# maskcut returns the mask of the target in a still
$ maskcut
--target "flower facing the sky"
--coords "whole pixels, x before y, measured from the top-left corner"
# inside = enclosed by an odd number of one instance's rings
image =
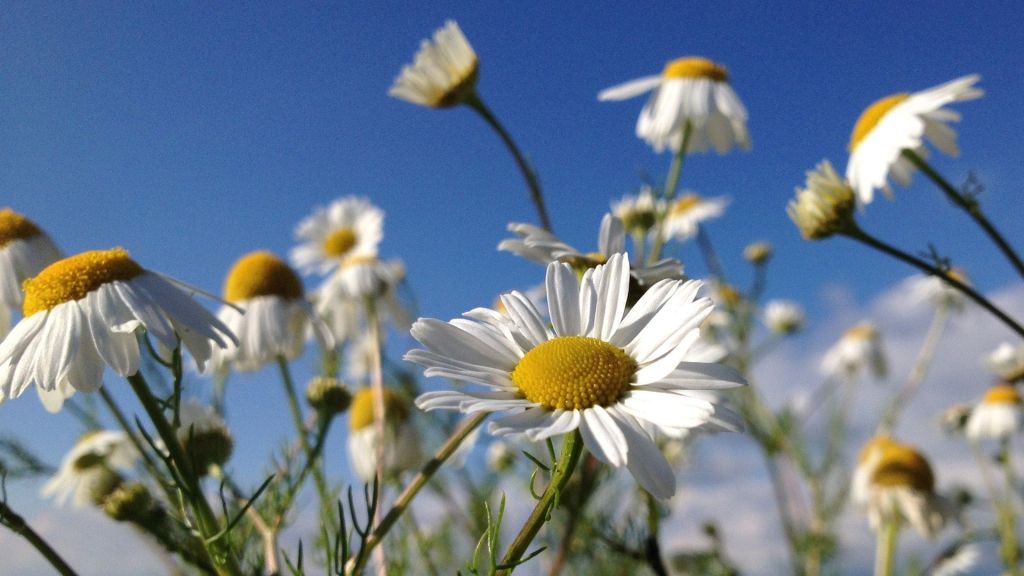
[[[847,228],[853,221],[853,214],[855,206],[855,199],[853,189],[839,177],[829,161],[823,160],[815,169],[806,173],[806,183],[804,189],[796,188],[796,198],[791,200],[787,207],[787,213],[792,221],[796,224],[804,238],[814,240],[828,237]]]
[[[1024,344],[1011,344],[1007,342],[1003,342],[993,351],[984,358],[984,363],[988,369],[1005,381],[1011,383],[1024,380]]]
[[[434,33],[433,41],[424,39],[412,65],[405,65],[389,91],[389,95],[419,105],[436,108],[450,107],[461,103],[473,94],[478,74],[478,58],[456,22],[450,20]]]
[[[877,449],[877,459],[868,479],[866,489],[867,511],[871,527],[878,532],[889,521],[907,522],[922,535],[931,538],[944,526],[950,508],[944,499],[935,492],[935,478],[931,466],[925,457],[911,446],[891,441]]]
[[[419,465],[423,458],[418,434],[411,420],[410,407],[407,400],[391,389],[384,388],[383,393],[385,420],[383,446],[385,475],[389,476],[413,469]],[[353,395],[349,412],[350,423],[349,442],[349,453],[354,472],[364,482],[371,482],[376,474],[378,448],[381,442],[375,423],[374,414],[374,396],[371,388],[365,386]]]
[[[37,274],[44,268],[60,258],[59,250],[49,237],[32,221],[7,207],[0,210],[0,340],[6,335],[10,327],[11,310],[20,310],[22,306],[22,283]]]
[[[630,262],[625,254],[613,254],[605,264],[587,270],[579,280],[571,265],[549,263],[545,280],[551,326],[524,294],[514,291],[502,297],[507,316],[490,309],[477,308],[450,322],[424,318],[417,321],[410,332],[425,348],[409,351],[404,358],[425,367],[425,375],[488,386],[488,391],[438,391],[422,394],[416,404],[424,410],[449,409],[465,412],[512,412],[491,422],[489,429],[494,435],[519,434],[534,442],[579,430],[586,448],[598,459],[615,467],[627,466],[640,485],[657,498],[668,498],[676,491],[674,474],[651,436],[657,430],[673,435],[710,423],[720,430],[715,403],[698,397],[690,391],[736,387],[744,383],[740,374],[721,364],[691,361],[691,348],[700,336],[699,326],[713,308],[710,299],[695,297],[701,285],[698,281],[663,280],[651,287],[629,311],[626,306]]]
[[[82,436],[64,458],[57,472],[42,488],[41,492],[44,497],[54,497],[61,506],[70,499],[77,508],[93,503],[101,504],[106,496],[112,492],[122,481],[118,470],[127,470],[133,467],[138,458],[138,454],[127,435],[120,431],[103,430],[88,433]]]
[[[661,75],[640,78],[601,91],[598,95],[600,101],[629,99],[653,90],[637,121],[636,135],[650,144],[659,153],[667,147],[677,152],[682,145],[686,125],[690,125],[690,133],[686,152],[703,152],[713,147],[720,154],[728,153],[735,145],[745,150],[750,148],[750,140],[747,129],[747,111],[728,81],[728,73],[724,67],[710,60],[699,57],[684,57],[668,63]]]
[[[763,315],[765,324],[773,333],[784,335],[798,331],[803,327],[805,319],[805,315],[801,306],[795,302],[783,300],[773,300],[766,303]]]
[[[693,238],[697,235],[699,227],[704,221],[716,218],[722,215],[729,202],[726,197],[706,198],[694,193],[686,193],[675,200],[668,206],[665,217],[663,232],[665,238],[683,241]]]
[[[302,220],[296,228],[296,236],[302,243],[291,250],[290,256],[293,264],[304,273],[328,274],[351,258],[376,257],[378,246],[383,236],[383,212],[366,199],[358,197],[343,197],[324,207],[317,208],[312,215]]]
[[[923,158],[926,154],[925,139],[941,151],[951,156],[958,155],[956,133],[947,123],[960,120],[960,113],[944,107],[954,102],[974,99],[983,95],[983,91],[974,86],[981,78],[976,75],[969,75],[920,92],[890,95],[875,102],[864,111],[856,122],[849,145],[850,156],[845,175],[862,204],[871,203],[876,188],[891,193],[889,177],[904,186],[908,185],[915,165],[902,154],[903,150],[911,150]]]
[[[847,330],[836,344],[826,353],[821,365],[822,372],[827,376],[852,378],[864,370],[869,370],[875,378],[883,378],[887,371],[887,363],[879,332],[870,322],[863,322]]]
[[[0,401],[19,396],[32,384],[45,391],[60,390],[66,397],[75,390],[94,391],[101,387],[103,367],[108,364],[119,376],[130,376],[138,372],[140,361],[138,333],[144,332],[154,338],[161,354],[170,359],[170,352],[182,342],[202,369],[211,354],[211,343],[224,348],[234,337],[228,328],[193,299],[177,284],[140,266],[121,248],[83,253],[55,262],[24,284],[23,318],[0,345]]]
[[[988,390],[979,404],[972,409],[966,423],[965,432],[968,438],[975,441],[985,439],[1003,440],[1020,430],[1024,424],[1024,414],[1022,414],[1022,398],[1016,387],[1010,384],[997,384]]]

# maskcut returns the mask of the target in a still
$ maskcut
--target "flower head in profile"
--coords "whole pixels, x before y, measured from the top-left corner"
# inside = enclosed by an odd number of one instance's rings
[[[1024,344],[1014,345],[1004,341],[993,351],[986,356],[983,360],[987,368],[1005,382],[1012,383],[1024,380]]]
[[[796,188],[796,198],[791,200],[787,207],[787,213],[792,221],[796,224],[804,238],[811,240],[823,239],[848,228],[854,222],[853,217],[855,202],[853,189],[839,177],[829,161],[823,160],[815,169],[806,173],[806,183],[804,189]]]
[[[389,91],[389,95],[419,105],[435,108],[444,108],[460,104],[473,94],[478,74],[478,58],[456,22],[450,20],[434,33],[433,41],[424,39],[412,65],[405,65]]]
[[[766,303],[763,315],[765,325],[774,333],[782,335],[787,335],[798,331],[803,327],[805,320],[805,315],[801,306],[795,302],[784,300],[773,300]]]
[[[965,432],[968,438],[975,441],[985,439],[1003,440],[1020,430],[1024,424],[1024,408],[1021,395],[1013,384],[998,384],[989,388],[979,404],[972,409],[966,423]]]
[[[343,197],[324,207],[317,208],[312,215],[302,220],[296,228],[296,236],[302,243],[291,250],[290,256],[292,263],[303,273],[328,274],[350,259],[357,259],[376,256],[378,247],[383,237],[383,212],[364,198],[354,197]]]
[[[705,221],[716,218],[722,215],[729,202],[727,197],[705,198],[695,193],[685,193],[668,205],[663,226],[663,233],[665,238],[683,241],[696,237],[700,225]]]
[[[122,479],[118,471],[131,470],[138,458],[138,454],[127,435],[119,431],[103,430],[88,433],[82,436],[64,458],[57,472],[42,488],[41,492],[44,497],[54,497],[61,506],[70,499],[77,508],[90,504],[101,504],[106,497],[121,484]]]
[[[326,324],[336,343],[357,341],[365,332],[366,298],[372,298],[380,321],[389,323],[402,332],[408,331],[411,321],[408,304],[401,296],[401,290],[406,274],[404,264],[398,259],[383,261],[374,258],[366,258],[347,262],[343,267],[330,276],[313,294],[315,314]]]
[[[390,388],[383,388],[384,414],[384,439],[380,438],[375,422],[374,413],[374,395],[371,388],[365,386],[353,395],[349,411],[350,424],[349,441],[349,455],[356,475],[364,482],[371,482],[376,474],[378,447],[383,441],[384,463],[385,475],[390,476],[416,468],[421,462],[423,457],[419,441],[419,436],[411,420],[412,416],[408,400]]]
[[[24,284],[23,318],[0,345],[0,401],[19,396],[32,384],[45,391],[59,390],[67,396],[75,390],[91,392],[100,388],[104,366],[109,366],[120,376],[131,376],[139,371],[140,357],[138,334],[144,332],[156,341],[160,352],[169,361],[171,352],[182,342],[201,369],[210,356],[212,345],[226,347],[235,337],[226,326],[190,297],[179,283],[147,270],[131,259],[123,248],[86,252],[55,262]]]
[[[958,155],[957,134],[948,124],[961,118],[958,112],[944,107],[951,103],[979,98],[984,92],[974,85],[981,79],[978,75],[969,75],[920,92],[895,94],[876,101],[863,112],[854,127],[849,145],[850,153],[846,176],[862,204],[870,203],[877,188],[891,194],[890,178],[904,186],[908,186],[915,165],[903,155],[903,150],[910,150],[923,158],[927,153],[924,143],[925,139],[941,151],[951,156]]]
[[[744,248],[743,255],[744,259],[754,265],[762,265],[766,263],[771,259],[774,250],[771,244],[763,241],[751,243]]]
[[[926,458],[913,447],[893,441],[877,448],[876,462],[868,478],[866,490],[867,510],[871,527],[877,531],[890,521],[907,522],[923,536],[931,538],[943,527],[950,512],[950,506],[935,490],[935,477],[931,466]]]
[[[863,322],[846,331],[840,339],[826,354],[821,365],[821,369],[824,374],[831,377],[839,377],[852,378],[864,370],[869,370],[876,379],[885,377],[887,370],[887,363],[879,332],[870,322]]]
[[[965,296],[961,291],[937,275],[924,275],[909,278],[904,286],[911,300],[929,304],[934,307],[954,311],[962,311],[965,303]],[[971,285],[965,273],[957,268],[951,268],[945,271],[949,276],[966,285]]]
[[[661,75],[640,78],[601,91],[598,95],[600,101],[629,99],[653,90],[651,96],[642,110],[636,124],[636,135],[650,144],[657,153],[669,148],[677,152],[682,144],[687,125],[691,128],[686,152],[704,152],[713,147],[719,154],[727,153],[735,146],[744,149],[750,149],[750,140],[747,129],[747,111],[728,81],[728,73],[724,67],[710,60],[699,57],[684,57],[668,63]]]
[[[423,410],[450,409],[465,412],[512,412],[491,422],[489,430],[496,435],[522,435],[532,442],[580,430],[584,445],[596,458],[615,467],[626,466],[643,488],[658,498],[668,498],[676,491],[674,474],[653,440],[652,433],[659,430],[672,436],[706,424],[729,427],[731,422],[714,403],[696,396],[692,391],[735,387],[744,383],[740,374],[721,364],[691,361],[691,349],[700,336],[699,327],[712,308],[711,300],[696,297],[699,281],[664,280],[653,285],[628,312],[626,302],[629,279],[629,263],[626,254],[612,254],[605,264],[587,270],[579,280],[570,265],[554,262],[547,266],[546,287],[551,326],[524,295],[514,291],[502,297],[508,315],[480,307],[449,323],[421,317],[410,332],[425,347],[408,352],[404,358],[425,367],[425,375],[487,386],[487,391],[439,391],[422,394],[415,402]]]
[[[611,213],[622,222],[624,228],[627,233],[645,235],[654,228],[659,212],[663,211],[664,202],[656,198],[653,189],[649,186],[645,186],[635,195],[626,195],[618,201],[611,203]]]
[[[11,311],[21,309],[23,300],[22,283],[37,274],[44,268],[60,258],[59,250],[50,238],[31,220],[9,208],[2,208],[0,212],[0,341],[6,335],[10,327]]]
[[[212,407],[205,406],[195,401],[186,401],[181,403],[179,412],[180,425],[177,431],[178,439],[197,471],[204,474],[212,466],[222,466],[231,456],[234,445],[233,437],[224,420]]]

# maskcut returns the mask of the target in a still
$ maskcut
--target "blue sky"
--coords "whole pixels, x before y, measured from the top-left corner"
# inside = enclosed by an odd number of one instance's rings
[[[421,42],[448,18],[457,20],[481,58],[479,92],[528,154],[541,177],[556,232],[572,245],[591,250],[608,203],[639,188],[642,173],[661,181],[670,161],[633,136],[634,121],[645,100],[598,104],[595,94],[604,87],[660,71],[667,60],[700,54],[725,64],[750,116],[752,152],[690,157],[683,172],[682,187],[733,199],[728,214],[707,229],[735,279],[746,280],[740,252],[752,240],[770,240],[778,251],[770,272],[769,296],[799,299],[815,321],[826,323],[837,290],[863,304],[909,273],[903,266],[842,239],[813,244],[802,241],[785,214],[785,205],[808,169],[827,157],[842,171],[851,127],[865,106],[889,93],[923,89],[969,73],[980,73],[986,97],[959,105],[961,158],[935,157],[940,171],[959,183],[973,170],[987,186],[982,203],[1013,243],[1024,246],[1019,229],[1024,135],[1024,37],[1017,3],[764,2],[606,3],[383,2],[342,4],[78,3],[23,2],[5,5],[0,22],[0,202],[34,218],[67,253],[123,245],[143,265],[218,293],[227,269],[241,254],[262,247],[284,256],[293,244],[293,227],[315,207],[347,194],[365,195],[387,212],[382,255],[404,259],[421,314],[445,319],[490,302],[500,292],[541,281],[541,268],[495,250],[509,221],[536,221],[522,181],[497,137],[469,109],[429,111],[388,97],[387,88]],[[876,201],[860,216],[864,227],[917,253],[933,241],[986,291],[1006,287],[1014,278],[983,237],[921,177],[908,189],[897,189],[895,202]],[[53,437],[66,447],[76,432],[70,417],[45,415],[31,396],[2,406],[0,434],[18,431],[40,447]],[[239,377],[237,434],[275,413],[281,398],[273,373]],[[675,250],[695,277],[705,271],[694,245]]]

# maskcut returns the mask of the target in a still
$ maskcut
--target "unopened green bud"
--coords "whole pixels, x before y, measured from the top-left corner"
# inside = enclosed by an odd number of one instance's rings
[[[325,377],[314,377],[306,388],[306,397],[309,405],[322,415],[331,416],[345,412],[349,407],[352,401],[352,395],[344,385],[335,378]]]

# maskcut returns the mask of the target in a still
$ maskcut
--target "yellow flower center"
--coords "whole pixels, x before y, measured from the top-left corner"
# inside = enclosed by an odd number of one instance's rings
[[[41,234],[41,230],[30,220],[9,208],[5,208],[0,211],[0,248],[15,240],[21,240],[28,239]]]
[[[326,255],[332,257],[342,257],[350,251],[357,243],[357,235],[351,228],[345,227],[336,230],[330,233],[323,241],[323,250]]]
[[[350,408],[350,429],[354,431],[361,430],[374,424],[374,395],[371,388],[362,388],[353,396]],[[386,421],[397,422],[405,421],[409,416],[409,410],[403,398],[389,388],[383,388],[383,394],[385,417]]]
[[[983,397],[982,403],[987,404],[1022,404],[1022,398],[1014,386],[1007,384],[999,384],[990,388]]]
[[[227,301],[234,303],[262,296],[277,296],[290,300],[303,298],[303,290],[301,281],[292,269],[280,259],[267,251],[257,251],[245,255],[236,262],[230,271],[224,286],[224,296]]]
[[[23,285],[24,291],[23,313],[26,318],[38,312],[51,309],[65,302],[80,300],[103,285],[115,281],[126,281],[142,274],[146,271],[129,257],[128,252],[122,248],[116,248],[109,250],[89,251],[55,262],[40,272],[36,277],[26,280]]]
[[[346,269],[358,266],[371,266],[377,263],[377,257],[370,255],[354,255],[344,259],[341,266],[344,269]]]
[[[669,210],[669,216],[679,216],[688,212],[699,205],[702,201],[701,197],[694,194],[686,194],[682,196],[672,204]]]
[[[525,354],[511,374],[511,378],[527,400],[551,409],[577,410],[589,408],[596,405],[611,406],[630,388],[630,382],[637,369],[637,363],[621,349],[601,340],[579,336],[565,336],[555,338],[536,346]]]
[[[908,487],[918,491],[930,492],[934,490],[934,475],[930,465],[922,455],[909,446],[895,444],[884,447],[881,451],[881,459],[874,471],[871,478],[871,484],[888,487]]]
[[[663,78],[705,78],[719,82],[725,82],[729,79],[726,69],[712,61],[701,57],[685,57],[673,61],[667,64],[662,75]]]
[[[860,143],[874,128],[889,110],[906,100],[910,95],[906,93],[900,93],[883,98],[870,105],[861,115],[857,121],[854,128],[848,150],[853,151]]]
[[[882,435],[883,436],[875,436],[864,445],[858,456],[858,462],[863,464],[877,451],[883,450],[888,447],[899,444],[890,437]]]
[[[874,327],[868,324],[859,324],[847,330],[844,337],[852,340],[867,341],[872,339],[877,335]]]

